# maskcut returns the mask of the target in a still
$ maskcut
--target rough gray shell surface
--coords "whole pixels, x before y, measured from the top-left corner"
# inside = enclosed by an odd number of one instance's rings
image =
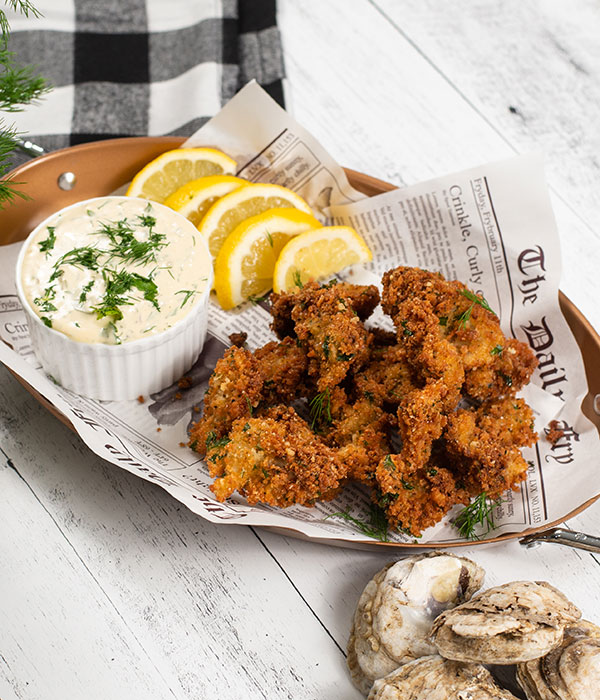
[[[448,660],[436,655],[420,658],[404,665],[373,684],[368,700],[516,700],[515,696],[497,686],[489,672],[480,664],[463,664]]]
[[[529,700],[597,700],[600,696],[600,627],[589,622],[582,620],[566,629],[561,644],[544,657],[517,665],[517,678]]]
[[[399,666],[422,656],[437,653],[428,636],[433,620],[443,611],[469,599],[481,586],[484,576],[484,570],[469,559],[440,552],[411,556],[389,565],[377,573],[367,585],[360,598],[354,616],[348,647],[348,665],[354,683],[366,696],[374,680],[388,674]]]
[[[505,665],[528,661],[545,655],[560,644],[565,627],[577,621],[582,614],[561,592],[545,582],[517,581],[487,590],[465,603],[440,615],[432,626],[432,639],[440,655],[453,660],[477,663]]]

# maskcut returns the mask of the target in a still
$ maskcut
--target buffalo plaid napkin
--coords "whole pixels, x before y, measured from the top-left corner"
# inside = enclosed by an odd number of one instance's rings
[[[10,48],[20,63],[34,64],[54,88],[40,103],[6,119],[30,140],[49,150],[88,141],[119,136],[146,135],[191,135],[250,79],[255,79],[283,106],[283,64],[274,0],[36,0],[34,4],[44,17],[38,18],[9,15],[11,30]]]

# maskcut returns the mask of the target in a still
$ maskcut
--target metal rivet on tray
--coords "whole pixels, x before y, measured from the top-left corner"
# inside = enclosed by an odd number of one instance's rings
[[[58,185],[60,189],[65,190],[72,190],[76,183],[76,175],[72,172],[63,172],[58,178]]]
[[[597,415],[600,415],[600,394],[596,394],[594,398],[594,400],[593,404],[594,410]]]

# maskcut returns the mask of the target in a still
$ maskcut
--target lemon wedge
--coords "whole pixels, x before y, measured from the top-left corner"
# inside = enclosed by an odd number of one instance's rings
[[[235,161],[220,151],[210,148],[182,148],[165,152],[149,163],[135,175],[125,195],[149,199],[161,203],[181,186],[197,178],[219,174],[225,174],[234,173],[237,165]]]
[[[186,217],[197,226],[210,207],[220,198],[242,186],[250,184],[246,180],[230,175],[213,175],[192,180],[178,189],[164,200],[164,204]]]
[[[312,215],[312,211],[306,202],[294,192],[280,185],[257,183],[242,187],[219,199],[208,211],[198,226],[198,230],[205,237],[212,255],[216,258],[228,235],[244,220],[273,208],[286,208],[293,207]]]
[[[273,289],[277,293],[293,289],[303,284],[311,278],[317,280],[339,272],[350,265],[372,261],[372,253],[360,235],[352,227],[342,226],[331,226],[309,231],[290,240],[283,248],[274,268]]]
[[[272,288],[274,267],[280,252],[292,237],[314,229],[321,228],[322,224],[310,214],[295,208],[275,208],[246,219],[239,224],[226,239],[217,256],[215,263],[215,281],[214,285],[217,297],[223,309],[228,310],[247,300],[259,297]]]

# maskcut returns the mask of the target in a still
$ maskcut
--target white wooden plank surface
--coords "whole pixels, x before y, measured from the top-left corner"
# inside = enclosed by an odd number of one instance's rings
[[[4,369],[0,369],[0,654],[0,697],[5,700],[104,698],[358,698],[345,670],[344,651],[353,608],[366,581],[391,558],[391,554],[338,549],[237,526],[212,526],[190,513],[158,488],[99,460],[57,421],[47,414]],[[558,2],[461,0],[451,5],[430,0],[329,0],[325,3],[279,0],[279,14],[294,115],[344,164],[402,185],[536,147],[545,150],[565,261],[563,289],[599,329],[598,224],[597,162],[600,59],[596,38],[600,33],[600,6],[588,0]],[[528,551],[513,543],[485,549],[472,547],[461,550],[486,567],[488,585],[517,578],[546,579],[563,589],[588,617],[600,622],[597,557],[550,544]],[[568,524],[575,528],[600,533],[600,506],[593,506]]]

